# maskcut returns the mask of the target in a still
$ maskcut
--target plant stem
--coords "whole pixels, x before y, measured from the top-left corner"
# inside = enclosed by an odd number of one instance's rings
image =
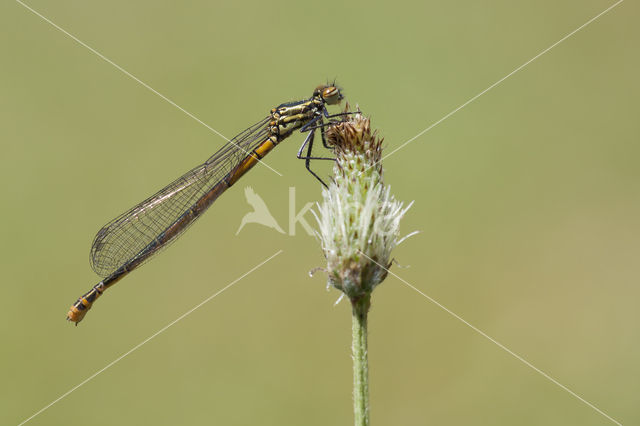
[[[353,389],[355,426],[369,426],[369,393],[368,370],[367,328],[367,317],[370,304],[370,294],[366,294],[356,301],[352,302],[352,349],[354,380],[354,391]]]

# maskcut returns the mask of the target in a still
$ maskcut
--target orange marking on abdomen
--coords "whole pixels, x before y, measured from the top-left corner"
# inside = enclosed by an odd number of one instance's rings
[[[262,143],[252,152],[231,172],[227,182],[229,186],[233,185],[236,182],[249,170],[257,164],[259,160],[265,156],[276,146],[271,139],[267,139]]]

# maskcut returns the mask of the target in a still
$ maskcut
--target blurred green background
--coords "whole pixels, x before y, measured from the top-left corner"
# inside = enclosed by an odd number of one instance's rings
[[[16,425],[277,251],[285,252],[32,420],[32,425],[193,425],[351,425],[350,309],[346,303],[332,306],[339,294],[327,290],[321,273],[309,279],[307,271],[324,263],[317,241],[298,227],[294,237],[251,223],[235,236],[241,217],[250,210],[242,188],[252,186],[286,230],[290,187],[296,187],[296,208],[320,200],[320,186],[294,157],[302,136],[291,138],[266,159],[283,177],[258,166],[169,249],[114,287],[77,329],[63,319],[70,304],[99,280],[88,264],[88,251],[96,231],[105,223],[205,159],[225,142],[219,137],[14,1],[0,5],[2,64],[0,71],[0,179],[3,196],[0,231],[1,293],[0,424]],[[628,0],[384,161],[386,180],[400,200],[416,201],[403,223],[404,232],[423,231],[396,249],[396,273],[623,424],[640,424],[639,238],[640,232],[639,7]],[[278,103],[309,97],[315,85],[336,78],[351,104],[359,104],[383,135],[389,152],[614,3],[606,1],[368,2],[30,1],[29,5],[228,137],[260,119]],[[371,417],[374,425],[605,425],[613,423],[391,276],[374,294],[370,321]]]

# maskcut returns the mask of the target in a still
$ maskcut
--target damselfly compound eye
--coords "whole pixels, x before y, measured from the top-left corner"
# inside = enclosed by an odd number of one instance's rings
[[[336,104],[340,102],[343,98],[343,97],[338,88],[334,86],[328,86],[322,89],[322,96],[326,103],[330,105]]]

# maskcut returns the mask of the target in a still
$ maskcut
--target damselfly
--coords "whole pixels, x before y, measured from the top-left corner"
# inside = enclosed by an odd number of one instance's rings
[[[309,132],[298,152],[297,157],[305,160],[306,168],[318,179],[323,182],[310,168],[310,160],[322,158],[311,156],[315,130],[320,128],[324,146],[328,147],[324,137],[323,118],[330,118],[326,105],[338,104],[343,97],[335,85],[322,85],[315,89],[312,97],[306,100],[284,103],[272,109],[270,115],[234,137],[204,163],[186,173],[155,194],[109,222],[97,233],[91,248],[90,258],[92,267],[103,279],[74,303],[67,314],[67,319],[77,324],[82,320],[95,301],[103,292],[168,245],[186,230],[221,194],[235,183],[277,145],[297,130]],[[306,155],[302,155],[306,146]]]

